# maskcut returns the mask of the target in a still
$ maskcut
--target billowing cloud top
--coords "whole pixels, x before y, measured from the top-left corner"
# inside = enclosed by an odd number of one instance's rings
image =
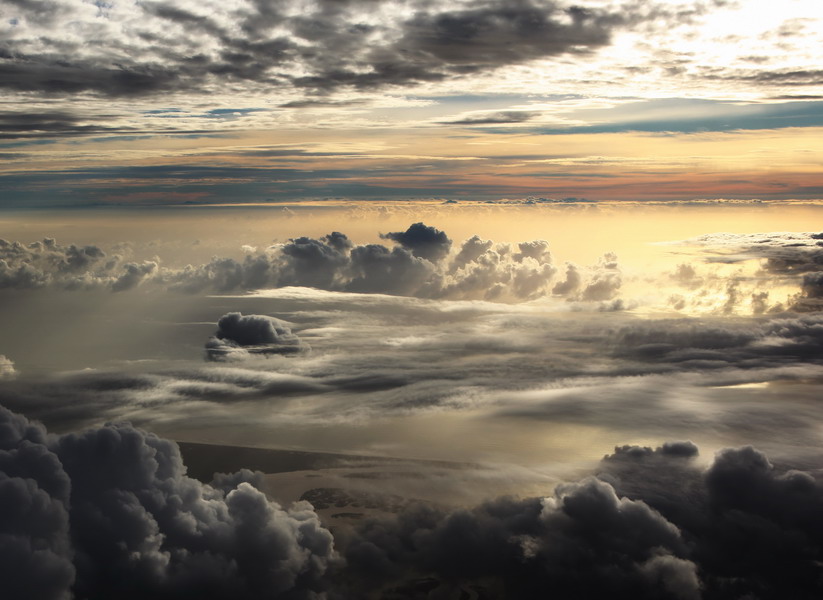
[[[235,360],[254,354],[288,354],[304,351],[308,349],[285,323],[273,317],[264,315],[244,315],[234,312],[223,315],[218,321],[218,331],[206,344],[207,357],[212,360]]]
[[[685,600],[747,596],[811,598],[820,591],[819,565],[823,554],[823,535],[818,516],[823,506],[823,485],[812,473],[774,466],[763,453],[749,446],[719,450],[709,468],[698,466],[698,449],[692,442],[671,442],[656,448],[623,445],[602,460],[595,476],[557,486],[552,495],[522,499],[503,497],[456,510],[413,504],[391,517],[370,518],[351,529],[342,528],[333,536],[306,501],[284,510],[254,487],[258,477],[249,471],[217,476],[210,486],[188,478],[176,444],[125,425],[109,425],[74,434],[50,436],[42,426],[0,407],[0,567],[7,593],[34,599],[105,598],[290,598],[384,597],[407,590],[424,576],[441,597],[457,597],[471,588],[489,598],[535,597],[549,590],[558,598],[601,597]],[[339,560],[333,545],[339,546],[345,561]]]
[[[61,436],[49,436],[42,426],[0,407],[0,570],[8,597],[50,600],[73,598],[169,598],[195,595],[200,598],[317,598],[325,572],[335,559],[332,536],[307,502],[284,510],[255,487],[256,476],[248,471],[217,479],[213,487],[188,478],[176,444],[122,424]]]
[[[117,293],[141,287],[160,286],[170,290],[191,293],[206,291],[228,292],[290,286],[302,286],[328,290],[413,296],[432,298],[479,299],[499,301],[518,301],[534,299],[549,292],[549,285],[556,272],[547,241],[539,240],[514,245],[481,240],[476,236],[466,241],[454,257],[451,253],[452,242],[444,231],[416,222],[405,231],[387,233],[382,236],[399,244],[392,249],[380,244],[355,245],[344,233],[336,232],[318,238],[300,237],[248,254],[243,261],[227,258],[214,258],[209,263],[177,269],[162,268],[156,261],[131,262],[121,254],[108,255],[96,246],[63,246],[51,239],[26,245],[0,239],[0,288],[23,289],[54,287],[61,289],[108,289]],[[619,279],[614,271],[606,276],[599,266],[592,275],[591,290],[584,291],[583,300],[606,300],[618,292]],[[251,335],[253,325],[247,320],[236,326],[226,321],[231,330],[217,336],[246,346],[250,343],[233,337]],[[566,285],[558,294],[572,297],[578,287]],[[264,335],[266,325],[256,335]]]

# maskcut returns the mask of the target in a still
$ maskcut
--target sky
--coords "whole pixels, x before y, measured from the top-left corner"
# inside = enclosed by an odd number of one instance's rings
[[[816,199],[821,196],[819,176],[823,94],[819,64],[823,11],[815,0],[788,0],[784,2],[597,0],[576,4],[548,1],[304,1],[92,2],[72,0],[3,1],[0,5],[2,205],[8,208],[282,202],[313,199],[461,199],[584,198],[596,200]]]
[[[550,597],[560,600],[812,600],[823,594],[823,201],[823,80],[820,62],[823,10],[819,2],[456,0],[245,0],[156,2],[0,0],[0,596],[36,600],[515,600]]]

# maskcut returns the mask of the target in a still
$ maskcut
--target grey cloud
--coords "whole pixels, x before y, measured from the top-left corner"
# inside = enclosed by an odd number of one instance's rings
[[[675,364],[693,361],[714,361],[715,365],[732,364],[744,368],[760,368],[768,366],[778,366],[790,361],[818,362],[820,345],[823,341],[823,325],[820,314],[796,317],[774,318],[763,321],[754,326],[750,323],[741,323],[718,325],[693,319],[667,320],[625,327],[617,331],[613,339],[616,354],[648,361]]]
[[[0,528],[0,567],[5,593],[20,598],[69,600],[72,596],[70,589],[75,579],[74,554],[69,534],[69,517],[68,506],[70,483],[56,455],[47,448],[48,438],[44,428],[0,406]]]
[[[412,1],[406,13],[367,0],[339,3],[315,0],[296,13],[288,3],[248,0],[230,10],[216,5],[190,6],[159,2],[130,5],[99,5],[98,14],[63,2],[12,2],[7,13],[22,18],[20,27],[23,34],[7,39],[0,49],[6,60],[0,68],[0,81],[7,90],[61,94],[88,92],[110,96],[133,96],[185,90],[206,91],[213,85],[232,81],[278,87],[302,87],[312,90],[330,90],[340,87],[368,88],[442,80],[552,56],[584,53],[609,44],[613,29],[626,26],[644,17],[632,14],[633,6],[623,7],[621,12],[562,6],[550,0],[510,3],[494,0],[448,8],[422,0]],[[101,37],[80,56],[78,42],[53,30],[58,19],[69,19],[95,29]],[[364,13],[377,12],[385,17],[377,22],[364,18]],[[96,27],[94,19],[106,18],[108,28]]]
[[[445,258],[449,253],[452,242],[444,232],[420,222],[412,224],[405,232],[390,232],[386,234],[381,234],[381,238],[393,240],[416,256],[435,262]]]
[[[451,269],[455,270],[463,267],[469,263],[474,262],[493,247],[493,242],[489,240],[482,240],[479,236],[475,235],[464,242],[455,258],[453,259]]]
[[[50,112],[25,112],[19,111],[0,111],[0,139],[25,137],[30,138],[76,135],[85,135],[99,133],[108,133],[130,131],[127,129],[109,127],[100,123],[103,119],[110,118],[110,115],[96,115],[91,119],[65,112],[54,111]],[[0,71],[4,67],[0,66]]]
[[[749,71],[725,69],[718,69],[702,74],[706,79],[713,80],[738,81],[754,83],[772,86],[785,86],[798,87],[819,85],[823,77],[823,70],[803,69],[789,69]]]
[[[746,597],[777,598],[785,596],[808,598],[820,593],[819,567],[814,564],[823,551],[823,532],[813,516],[823,501],[823,488],[818,478],[809,472],[794,470],[786,466],[776,467],[761,452],[749,446],[720,450],[710,467],[704,472],[686,457],[665,455],[664,449],[621,448],[603,462],[601,475],[630,497],[643,499],[680,527],[684,537],[692,548],[690,556],[699,565],[705,597]],[[778,544],[782,548],[778,556],[773,551]]]
[[[291,354],[305,351],[309,348],[291,330],[287,324],[276,318],[264,315],[245,315],[235,312],[223,315],[218,321],[218,331],[206,344],[207,357],[212,360],[231,360],[254,355],[281,354]]]
[[[503,111],[499,112],[475,116],[469,116],[459,120],[447,121],[448,124],[469,125],[507,124],[523,123],[540,116],[540,112],[530,111]]]
[[[122,291],[133,289],[157,271],[157,264],[149,261],[139,264],[125,261],[122,255],[108,256],[101,248],[92,245],[80,246],[72,244],[64,247],[50,237],[41,241],[25,244],[0,239],[0,288],[19,289],[31,289],[52,286],[62,289],[108,289],[112,291]]]
[[[488,598],[541,597],[548,589],[557,598],[599,597],[605,595],[616,598],[700,598],[696,565],[683,557],[686,549],[677,528],[643,502],[619,498],[609,484],[590,478],[574,484],[559,485],[553,497],[518,500],[504,497],[469,509],[446,513],[424,508],[402,512],[396,519],[366,522],[346,544],[345,552],[350,571],[361,576],[360,585],[395,584],[423,575],[434,575],[441,591],[475,589]]]
[[[166,268],[158,260],[131,262],[124,253],[108,254],[96,246],[61,245],[52,239],[27,244],[0,240],[0,288],[21,290],[52,287],[69,290],[105,290],[124,292],[137,288],[162,289],[185,293],[218,292],[222,293],[291,286],[311,287],[326,290],[413,296],[427,298],[483,299],[508,302],[534,299],[546,294],[556,271],[547,242],[542,240],[522,242],[514,246],[484,241],[476,236],[466,241],[454,256],[451,251],[452,242],[444,231],[417,222],[404,231],[387,233],[382,236],[399,244],[392,249],[380,244],[355,245],[344,233],[334,232],[319,238],[299,237],[246,255],[243,260],[216,256],[208,263],[180,268]]]
[[[741,234],[724,233],[707,235],[684,241],[684,243],[704,247],[710,250],[721,250],[724,254],[711,260],[733,263],[754,259],[763,259],[763,270],[769,273],[788,275],[805,273],[811,271],[819,271],[823,266],[823,247],[818,233],[804,233],[769,232],[765,233]]]
[[[405,597],[423,580],[430,597],[458,597],[473,593],[492,599],[541,597],[548,589],[555,598],[605,597],[624,599],[686,600],[754,597],[811,599],[820,595],[823,532],[818,515],[823,507],[823,485],[817,472],[773,461],[752,446],[721,449],[707,468],[700,465],[698,447],[690,441],[667,442],[658,447],[620,446],[602,460],[592,476],[559,485],[548,496],[524,498],[501,497],[454,509],[404,502],[393,517],[367,518],[348,529],[325,530],[311,506],[304,502],[285,510],[256,489],[261,475],[247,470],[215,476],[210,486],[188,478],[177,445],[124,424],[99,427],[78,433],[51,435],[40,425],[0,408],[0,551],[5,590],[20,597],[49,599],[88,598],[304,598]]]
[[[692,442],[669,442],[657,448],[621,446],[601,462],[597,477],[558,486],[553,496],[520,500],[502,498],[468,509],[446,511],[423,507],[407,509],[394,518],[364,522],[349,539],[341,537],[350,572],[361,585],[401,590],[417,577],[431,576],[431,587],[446,595],[471,589],[489,598],[538,597],[550,590],[553,597],[564,599],[587,597],[685,599],[712,598],[813,598],[821,592],[819,559],[823,550],[822,530],[816,516],[823,503],[823,485],[813,473],[773,466],[764,454],[751,447],[723,448],[706,470],[696,464],[697,448]]]
[[[270,500],[251,484],[257,477],[249,471],[217,478],[215,488],[187,477],[177,445],[126,425],[111,425],[61,436],[48,436],[41,426],[0,408],[0,503],[4,508],[0,522],[3,555],[4,585],[22,598],[187,598],[321,598],[326,570],[336,560],[332,538],[308,503],[299,503],[286,510]]]

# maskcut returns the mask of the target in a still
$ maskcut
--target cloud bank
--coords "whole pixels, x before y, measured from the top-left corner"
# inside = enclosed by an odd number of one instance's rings
[[[331,535],[305,501],[285,510],[256,489],[256,475],[248,471],[216,477],[210,486],[187,478],[176,444],[126,425],[110,425],[62,436],[48,434],[41,425],[0,408],[0,540],[1,568],[6,591],[25,598],[288,598],[401,597],[422,582],[439,597],[458,597],[471,589],[489,598],[535,597],[550,590],[556,598],[600,597],[693,600],[704,598],[812,598],[820,594],[823,533],[818,516],[823,506],[823,486],[817,473],[774,464],[752,446],[720,449],[708,467],[701,466],[698,448],[691,442],[669,442],[659,447],[623,446],[603,458],[593,477],[558,485],[551,495],[522,499],[502,497],[455,510],[423,504],[402,507],[396,515],[368,519]]]
[[[319,238],[299,237],[247,255],[242,261],[219,256],[204,264],[175,269],[163,267],[156,261],[128,261],[123,252],[109,255],[97,246],[62,246],[51,238],[29,244],[0,240],[0,289],[34,289],[51,287],[67,290],[105,290],[125,292],[139,287],[194,294],[208,292],[224,293],[290,286],[303,286],[326,290],[412,296],[425,298],[480,299],[509,302],[531,300],[548,293],[556,270],[546,241],[540,240],[513,244],[488,242],[476,236],[462,243],[456,255],[451,252],[452,242],[444,232],[422,223],[414,223],[406,231],[386,233],[382,236],[397,243],[392,249],[380,244],[355,245],[344,233],[334,232]],[[596,294],[585,291],[583,300],[608,299],[618,292],[619,280],[611,277],[605,287],[595,282]]]
[[[823,502],[823,484],[815,474],[773,466],[763,454],[750,446],[720,450],[707,470],[694,461],[699,449],[691,442],[673,442],[657,448],[623,446],[603,459],[596,477],[558,486],[552,496],[525,499],[501,498],[467,509],[447,511],[418,506],[394,517],[367,521],[345,543],[345,556],[359,584],[374,592],[405,589],[422,576],[435,577],[431,585],[444,595],[475,589],[492,598],[537,597],[548,593],[560,599],[584,597],[694,599],[705,598],[811,598],[821,592],[820,559],[823,552],[823,533],[815,516]]]

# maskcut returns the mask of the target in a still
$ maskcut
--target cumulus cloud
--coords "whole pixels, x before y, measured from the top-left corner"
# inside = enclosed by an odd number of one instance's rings
[[[245,358],[251,355],[290,354],[304,351],[308,349],[283,321],[273,317],[264,315],[243,315],[237,312],[224,314],[218,321],[218,332],[205,344],[207,357],[212,360],[233,360]]]
[[[490,598],[536,597],[548,591],[559,598],[610,596],[624,598],[697,598],[698,583],[694,564],[679,557],[685,550],[679,530],[643,502],[619,498],[609,484],[590,477],[578,483],[561,485],[551,497],[520,500],[501,498],[470,509],[446,513],[424,508],[407,511],[395,519],[369,522],[360,527],[355,536],[346,546],[346,555],[351,571],[362,576],[361,585],[367,586],[432,574],[445,581],[473,584]],[[666,593],[678,582],[689,584],[672,595]]]
[[[322,598],[325,573],[335,560],[332,534],[321,525],[310,504],[303,502],[285,510],[252,485],[256,477],[248,471],[220,478],[213,487],[188,478],[176,444],[126,425],[108,425],[78,433],[50,437],[41,426],[0,407],[0,538],[5,590],[20,598],[198,598]]]
[[[573,296],[580,288],[582,281],[582,276],[577,266],[567,261],[565,276],[564,280],[560,281],[552,288],[552,292],[554,295],[565,296]]]
[[[656,448],[621,446],[602,460],[596,477],[558,486],[552,496],[519,500],[505,497],[467,509],[450,511],[421,507],[407,509],[394,518],[375,519],[361,524],[349,539],[343,539],[351,576],[359,576],[358,583],[371,589],[398,590],[417,578],[431,576],[431,587],[444,594],[472,589],[490,598],[537,597],[549,591],[556,598],[598,597],[675,599],[813,597],[821,592],[820,566],[823,538],[816,514],[823,506],[823,484],[810,472],[774,467],[762,453],[751,447],[727,448],[718,452],[708,469],[697,464],[698,449],[692,442],[671,442]]]
[[[547,241],[537,240],[512,244],[487,241],[475,236],[464,242],[456,253],[451,250],[452,242],[445,232],[421,223],[414,223],[406,231],[384,233],[383,238],[398,243],[390,248],[380,244],[355,245],[344,233],[336,232],[317,238],[299,237],[259,250],[244,245],[245,257],[241,260],[217,256],[205,264],[174,268],[163,267],[157,260],[136,263],[119,254],[109,255],[97,246],[63,246],[51,239],[26,245],[0,240],[0,289],[34,289],[46,287],[75,290],[105,289],[116,292],[125,292],[136,288],[163,289],[186,293],[218,292],[222,293],[291,286],[301,286],[327,290],[412,296],[425,298],[480,299],[509,302],[531,300],[547,294],[556,270]],[[601,300],[609,293],[588,294]],[[603,278],[598,269],[594,277]]]
[[[720,450],[710,467],[704,471],[685,456],[668,454],[663,449],[634,451],[621,449],[603,462],[604,471],[617,489],[634,498],[642,498],[678,526],[693,548],[691,554],[699,565],[706,597],[811,597],[821,591],[819,562],[823,547],[821,529],[812,515],[819,510],[823,501],[823,483],[812,473],[772,465],[765,455],[750,446]],[[779,545],[781,552],[773,552]]]
[[[13,378],[17,373],[13,361],[12,361],[4,355],[0,355],[0,380],[5,379]]]
[[[52,238],[46,238],[41,241],[25,244],[0,239],[0,289],[34,289],[48,287],[71,290],[107,289],[113,291],[124,291],[132,289],[157,272],[158,265],[152,261],[141,263],[128,262],[122,254],[109,255],[96,245],[79,246],[72,244],[64,247]]]
[[[444,232],[420,222],[412,224],[405,232],[390,232],[386,234],[381,234],[381,238],[395,241],[408,250],[415,256],[436,262],[446,257],[449,253],[452,242]]]
[[[43,426],[0,408],[0,563],[6,590],[27,598],[260,598],[388,597],[426,581],[426,589],[443,597],[475,592],[489,598],[537,597],[549,590],[557,598],[601,597],[694,600],[701,598],[813,598],[821,592],[820,564],[823,560],[823,532],[818,515],[823,507],[823,483],[816,472],[774,463],[752,446],[720,449],[707,467],[699,459],[699,448],[690,441],[667,442],[658,447],[620,446],[603,458],[592,476],[559,485],[547,496],[520,499],[502,497],[455,509],[405,502],[394,515],[367,519],[333,533],[323,527],[311,506],[304,502],[284,510],[256,488],[260,475],[249,471],[216,475],[210,486],[188,478],[176,444],[124,424],[99,427],[77,433],[50,435]]]

